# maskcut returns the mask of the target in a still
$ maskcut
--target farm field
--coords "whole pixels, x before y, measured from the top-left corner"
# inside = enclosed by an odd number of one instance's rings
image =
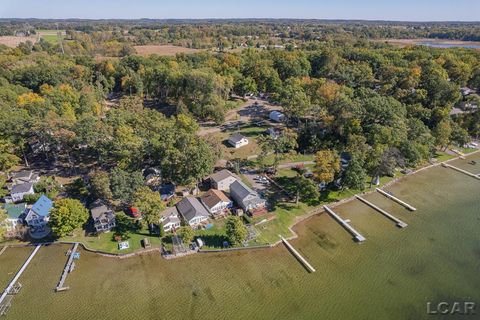
[[[162,56],[174,56],[179,53],[187,53],[185,54],[199,52],[200,50],[189,48],[182,47],[171,45],[143,45],[141,46],[134,46],[134,48],[138,54],[144,56],[148,56],[152,54],[156,54]]]
[[[9,47],[15,48],[16,47],[21,43],[28,41],[30,41],[34,44],[37,40],[37,38],[33,36],[29,37],[9,36],[0,36],[0,45],[5,45]]]

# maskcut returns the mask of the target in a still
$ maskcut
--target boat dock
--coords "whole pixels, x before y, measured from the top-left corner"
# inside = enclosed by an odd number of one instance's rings
[[[442,166],[448,168],[450,168],[457,171],[465,174],[472,177],[480,180],[480,176],[476,175],[475,174],[459,168],[446,163],[443,163]]]
[[[305,258],[303,258],[300,254],[284,237],[280,236],[280,237],[282,241],[289,250],[310,272],[315,272],[316,270],[307,262]]]
[[[26,269],[31,261],[38,251],[42,245],[37,245],[15,276],[6,288],[0,297],[0,315],[5,315],[10,307],[11,306],[11,302],[13,298],[13,294],[17,294],[22,286],[17,282],[20,277]]]
[[[362,242],[366,240],[366,238],[364,237],[344,220],[328,207],[327,206],[323,206],[324,209],[348,231],[351,233],[358,242]]]
[[[8,245],[5,245],[5,247],[4,245],[0,251],[0,257],[8,247]]]
[[[388,193],[381,189],[377,188],[376,187],[376,191],[396,202],[400,204],[406,208],[411,211],[415,211],[418,210],[414,207],[403,201]]]
[[[367,205],[376,210],[391,220],[395,222],[398,227],[403,228],[407,227],[409,225],[408,224],[395,217],[389,213],[370,202],[363,198],[357,195],[355,195],[356,198]]]
[[[69,257],[63,271],[59,282],[55,289],[56,292],[59,292],[68,290],[69,289],[68,285],[66,288],[64,285],[65,282],[68,274],[69,273],[73,271],[75,266],[74,257],[79,245],[79,243],[75,243],[72,250],[70,250],[66,253],[70,256]]]

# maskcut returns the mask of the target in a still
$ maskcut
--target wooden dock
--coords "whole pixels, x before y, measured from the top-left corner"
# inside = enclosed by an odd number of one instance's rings
[[[65,287],[64,284],[69,273],[73,271],[75,265],[74,260],[74,256],[78,248],[79,244],[80,243],[75,243],[72,250],[69,253],[69,257],[63,271],[59,282],[55,289],[56,293],[57,292],[65,291],[69,289],[69,286]]]
[[[315,272],[316,270],[307,262],[305,258],[303,258],[300,254],[284,237],[280,236],[281,239],[285,245],[289,250],[305,267],[305,268],[311,272]]]
[[[400,204],[406,208],[411,211],[415,211],[418,210],[414,207],[403,201],[388,193],[381,189],[377,188],[376,187],[376,191],[380,193],[390,199]]]
[[[15,285],[22,274],[26,269],[29,264],[38,251],[40,249],[41,245],[37,245],[33,251],[25,262],[12,280],[4,291],[0,297],[0,306],[4,306],[5,304],[3,303],[7,296],[8,295],[14,290]]]
[[[347,222],[344,220],[328,207],[327,206],[323,206],[324,209],[348,231],[351,233],[358,242],[362,242],[366,240],[366,238],[364,237],[357,231]]]
[[[448,168],[450,168],[459,172],[463,173],[476,179],[479,179],[480,181],[480,176],[479,176],[475,174],[462,169],[451,165],[446,163],[443,163],[442,166]]]
[[[5,245],[5,247],[4,245],[0,251],[0,256],[3,254],[8,247],[8,245]]]
[[[407,227],[409,225],[408,224],[395,217],[389,213],[370,202],[363,198],[357,195],[355,195],[356,198],[367,205],[379,212],[391,220],[395,222],[398,227],[403,228]]]

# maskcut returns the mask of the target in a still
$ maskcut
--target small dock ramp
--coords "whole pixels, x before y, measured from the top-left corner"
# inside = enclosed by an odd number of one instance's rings
[[[337,215],[333,210],[326,206],[323,206],[324,209],[336,220],[348,231],[353,235],[356,241],[361,242],[365,241],[367,239],[364,237],[347,222]]]
[[[480,180],[480,176],[479,176],[475,174],[462,169],[451,165],[446,163],[443,163],[442,166],[448,168],[450,168],[454,170],[465,174],[476,179]]]
[[[75,263],[74,261],[75,257],[78,257],[78,254],[76,252],[78,248],[79,244],[80,243],[75,243],[72,250],[70,250],[66,253],[70,256],[69,257],[63,271],[59,282],[55,289],[56,292],[59,292],[68,290],[69,288],[68,286],[64,286],[64,284],[69,273],[73,271],[75,267]]]
[[[409,225],[408,224],[395,217],[386,211],[380,208],[372,203],[361,197],[357,195],[355,195],[356,198],[367,205],[379,212],[391,220],[395,222],[398,227],[403,228],[407,227]]]
[[[307,262],[305,258],[303,258],[300,254],[284,237],[280,236],[280,237],[282,241],[289,250],[304,266],[307,270],[311,272],[315,272],[316,270]]]
[[[376,187],[376,191],[390,199],[398,203],[403,206],[407,209],[411,211],[416,211],[417,209],[404,201],[401,200],[389,193],[381,189],[377,188]]]

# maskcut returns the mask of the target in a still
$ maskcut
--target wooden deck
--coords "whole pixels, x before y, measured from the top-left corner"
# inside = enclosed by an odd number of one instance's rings
[[[80,243],[75,243],[72,250],[69,253],[69,257],[63,271],[59,282],[55,290],[57,292],[65,291],[69,289],[69,286],[65,287],[64,284],[69,273],[73,271],[75,265],[74,262],[74,256],[78,248],[79,244]]]

